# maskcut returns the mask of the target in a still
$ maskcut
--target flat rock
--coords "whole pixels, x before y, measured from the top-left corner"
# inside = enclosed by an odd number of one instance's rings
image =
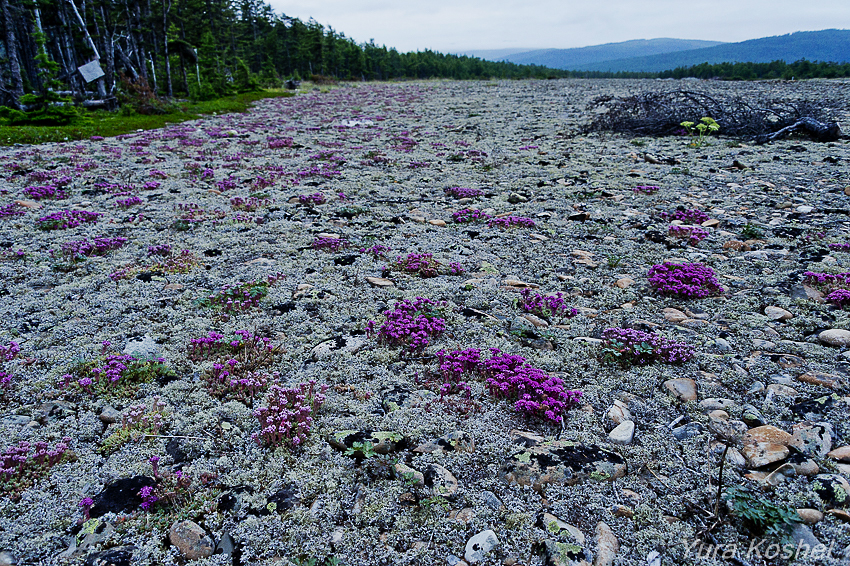
[[[374,277],[365,277],[366,281],[371,285],[377,287],[390,287],[394,286],[394,282],[386,278]]]
[[[805,524],[815,524],[823,520],[824,514],[820,511],[815,509],[805,508],[797,509],[797,513]]]
[[[575,485],[589,479],[612,481],[625,475],[627,471],[626,461],[618,454],[595,445],[587,445],[566,441],[553,441],[528,448],[508,458],[502,468],[501,476],[508,482],[520,485],[529,485],[539,491],[547,484],[556,484]]]
[[[611,431],[608,435],[609,440],[615,444],[628,445],[633,441],[635,430],[635,423],[629,419],[621,423]]]
[[[635,284],[635,280],[631,278],[626,277],[618,279],[615,283],[615,286],[621,289],[625,289]]]
[[[689,318],[685,313],[679,310],[672,308],[665,308],[662,312],[666,321],[676,323],[683,321]]]
[[[789,320],[794,317],[792,313],[780,307],[773,306],[769,306],[765,308],[764,313],[769,319],[777,321],[784,321]]]
[[[833,427],[828,423],[824,422],[811,422],[807,421],[792,425],[793,432],[792,437],[793,443],[800,448],[803,453],[811,457],[824,457],[832,448]]]
[[[843,446],[830,451],[827,454],[828,457],[845,463],[850,463],[850,446]]]
[[[836,347],[846,347],[850,346],[850,331],[842,329],[829,329],[821,332],[818,336],[818,340],[824,344]]]
[[[664,385],[667,390],[677,398],[682,401],[695,401],[697,398],[696,382],[692,379],[688,378],[678,378],[665,381]]]
[[[593,562],[593,566],[611,566],[613,563],[619,549],[619,541],[609,526],[603,522],[597,523],[595,531],[596,535],[596,556]]]
[[[349,336],[338,336],[320,343],[315,346],[311,351],[310,358],[314,361],[320,361],[331,357],[332,355],[346,353],[354,354],[361,350],[366,344],[367,340],[366,336]]]
[[[815,371],[812,371],[799,375],[796,379],[801,382],[829,388],[835,390],[845,390],[847,387],[847,381],[844,377],[834,374],[826,373]]]
[[[188,560],[192,560],[209,557],[213,554],[215,548],[215,544],[202,528],[195,522],[187,520],[173,523],[169,530],[169,539],[172,545],[178,548],[181,554]]]
[[[471,564],[481,562],[489,552],[499,545],[499,540],[495,532],[489,529],[480,532],[469,539],[466,545],[464,556],[465,560]]]
[[[606,414],[610,420],[619,425],[625,421],[629,421],[633,418],[626,403],[616,399]]]
[[[142,338],[133,340],[128,340],[124,349],[123,350],[123,354],[132,355],[142,358],[153,358],[158,356],[160,349],[158,344],[153,339],[153,338],[146,334]]]

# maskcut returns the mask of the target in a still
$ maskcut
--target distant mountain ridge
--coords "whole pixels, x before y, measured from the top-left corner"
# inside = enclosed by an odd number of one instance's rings
[[[564,50],[558,49],[536,50],[505,55],[498,59],[519,64],[536,64],[558,69],[577,71],[626,72],[657,72],[707,63],[742,62],[766,63],[779,60],[789,63],[803,59],[826,62],[850,62],[850,30],[829,29],[820,31],[800,32],[733,43],[705,42],[694,40],[665,39],[641,40]],[[655,53],[647,53],[647,49],[656,49]],[[707,43],[712,45],[694,45]]]
[[[534,64],[559,69],[572,70],[581,66],[638,56],[649,56],[722,45],[722,42],[714,41],[658,38],[647,40],[643,39],[578,48],[564,49],[545,49],[531,50],[509,49],[471,51],[464,54],[494,61],[506,61],[518,64]]]

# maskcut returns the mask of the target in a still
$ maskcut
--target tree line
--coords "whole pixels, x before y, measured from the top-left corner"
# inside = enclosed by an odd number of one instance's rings
[[[123,89],[139,96],[184,96],[202,100],[264,87],[280,87],[282,80],[321,77],[339,80],[376,80],[441,77],[456,79],[491,78],[546,78],[566,76],[565,72],[537,66],[485,61],[472,57],[441,54],[430,50],[405,53],[373,43],[358,43],[328,26],[279,14],[261,0],[0,0],[0,104],[17,109],[51,97],[48,92],[83,99],[109,100]],[[93,62],[81,72],[77,69]]]

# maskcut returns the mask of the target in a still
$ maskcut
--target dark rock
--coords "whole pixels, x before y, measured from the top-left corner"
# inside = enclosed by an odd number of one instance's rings
[[[475,441],[469,433],[461,431],[455,431],[445,435],[437,440],[424,443],[414,449],[413,452],[426,453],[443,453],[456,451],[461,452],[475,452]]]
[[[399,433],[391,431],[376,431],[366,430],[362,431],[352,430],[346,430],[342,431],[336,431],[328,435],[328,442],[335,448],[339,450],[346,451],[352,450],[355,456],[363,457],[365,455],[362,449],[354,449],[354,442],[363,445],[368,442],[372,445],[372,450],[376,453],[385,455],[403,449],[406,444],[405,438]]]
[[[138,494],[142,487],[153,487],[156,483],[153,478],[145,476],[136,476],[132,477],[119,479],[105,486],[104,490],[95,496],[89,512],[91,517],[99,517],[107,513],[125,513],[137,510],[142,501]]]
[[[271,506],[273,506],[275,512],[279,513],[293,508],[300,503],[301,498],[297,485],[291,484],[280,489],[273,494],[267,497],[266,513],[261,512],[261,514],[267,514],[272,511]]]
[[[813,478],[811,485],[812,489],[820,498],[824,503],[830,506],[842,507],[847,506],[850,501],[850,485],[846,479],[837,474],[819,474]]]
[[[543,562],[543,566],[578,566],[582,564],[591,564],[593,559],[591,553],[578,544],[571,542],[559,542],[549,539],[536,543],[532,548],[533,552],[542,558]]]
[[[540,492],[545,484],[551,483],[573,485],[580,483],[588,479],[612,481],[625,475],[627,471],[626,462],[620,455],[595,445],[584,445],[567,441],[554,441],[528,448],[508,458],[503,466],[501,475],[508,482],[523,485],[530,485]]]
[[[840,398],[837,394],[833,394],[813,399],[804,400],[791,405],[790,409],[794,414],[802,416],[808,420],[817,421],[831,409]]]
[[[133,551],[137,549],[131,546],[115,549],[111,549],[106,551],[93,553],[88,556],[85,561],[85,566],[130,566],[132,563]]]

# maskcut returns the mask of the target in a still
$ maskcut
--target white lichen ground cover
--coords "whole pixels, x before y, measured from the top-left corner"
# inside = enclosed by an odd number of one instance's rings
[[[644,564],[657,551],[666,565],[696,562],[687,545],[712,525],[718,472],[718,421],[740,419],[746,405],[754,405],[766,423],[786,431],[806,420],[830,423],[832,448],[850,445],[847,389],[850,355],[817,339],[822,330],[848,328],[848,313],[805,294],[802,272],[847,272],[850,253],[827,245],[850,242],[850,157],[846,140],[821,145],[798,138],[755,147],[721,136],[696,149],[683,137],[656,139],[580,131],[593,118],[584,109],[592,97],[677,86],[656,80],[365,84],[261,102],[246,114],[219,116],[118,138],[2,149],[1,207],[21,200],[17,214],[0,218],[0,345],[19,342],[22,354],[3,368],[14,376],[0,399],[0,446],[70,438],[72,458],[52,468],[20,494],[0,496],[0,546],[23,563],[82,563],[95,552],[128,547],[134,564],[178,564],[185,560],[165,536],[172,521],[194,520],[216,544],[226,533],[238,544],[242,565],[335,557],[343,564],[455,564],[472,536],[490,528],[500,540],[482,564],[540,564],[531,549],[545,539],[561,540],[537,520],[548,512],[584,533],[586,552],[597,555],[596,525],[604,521],[620,542],[615,564]],[[270,339],[280,350],[272,370],[287,387],[311,380],[330,386],[306,442],[296,449],[259,446],[250,436],[260,428],[249,403],[211,396],[202,377],[213,362],[188,359],[189,340],[243,329]],[[440,402],[428,378],[436,372],[435,352],[475,347],[519,354],[584,395],[560,427],[518,416],[510,402],[492,398],[481,380],[469,381],[476,410],[466,415]],[[605,448],[621,454],[629,470],[621,479],[595,477],[571,486],[550,484],[540,491],[510,483],[500,474],[507,459],[523,448],[512,440],[514,429]],[[84,515],[78,503],[118,479],[152,474],[150,458],[156,456],[161,470],[181,469],[195,480],[191,500],[168,510],[110,513],[98,518],[111,534],[89,548],[59,556],[85,536],[76,530]],[[418,500],[403,478],[368,474],[364,462],[330,446],[327,437],[340,430],[394,431],[408,441],[393,457],[417,471],[437,463],[457,478],[458,491],[447,498]],[[167,383],[147,382],[131,397],[99,397],[59,383],[81,361],[137,349],[163,358],[176,376]],[[448,330],[416,355],[365,338],[365,326],[397,301],[422,296],[441,302]],[[597,339],[605,328],[631,325],[691,345],[697,354],[688,364],[626,368],[602,362]],[[724,289],[721,295],[696,301],[659,297],[645,278],[652,265],[676,258],[713,267]],[[724,470],[724,485],[748,484],[766,500],[795,508],[842,509],[819,499],[808,475],[764,474],[730,462]],[[848,109],[848,85],[837,80],[802,83],[703,83],[690,87],[743,96],[767,93],[786,99],[839,98]],[[100,448],[116,427],[107,416],[160,396],[168,416],[156,435],[131,440],[110,454]],[[578,316],[541,328],[518,316],[519,281],[547,295],[562,291]],[[257,308],[230,315],[198,303],[225,285],[264,279],[279,276]],[[709,214],[708,237],[694,247],[664,239],[670,224],[660,216],[681,206]],[[128,238],[123,248],[70,264],[54,257],[64,242],[105,236]],[[425,278],[383,268],[409,253],[431,253],[443,267],[457,261],[466,273]],[[531,218],[535,227],[510,229],[452,222],[452,213],[465,208]],[[844,516],[830,512],[810,529],[821,543],[832,544],[835,564],[850,541]],[[103,213],[98,221],[63,230],[39,231],[35,220],[65,208]],[[455,431],[466,431],[475,441],[473,452],[419,453],[410,449]],[[164,244],[193,255],[184,274],[152,267],[147,248]],[[626,405],[637,427],[633,442],[623,445],[609,441],[613,402]],[[747,545],[751,537],[728,512],[711,532],[718,542]],[[25,187],[49,185],[64,176],[69,199],[30,201]],[[676,377],[695,380],[697,401],[679,401],[663,383]],[[310,248],[319,234],[333,234],[353,244],[332,254]],[[795,414],[792,405],[836,394],[821,414]],[[298,495],[291,509],[269,509],[267,498],[285,487]],[[812,458],[821,473],[849,475],[843,464],[822,454]],[[482,188],[484,196],[462,203],[443,192],[448,187]],[[797,379],[818,372],[834,376],[832,388]],[[231,198],[263,200],[254,211],[234,210]],[[764,312],[770,305],[788,310],[794,318],[776,321]],[[378,243],[391,249],[384,260],[359,251]],[[221,493],[235,493],[237,509],[218,510]],[[678,439],[667,425],[677,420],[695,434]],[[219,554],[192,563],[231,565],[233,557]],[[325,204],[303,205],[296,197],[323,192]],[[727,418],[715,413],[708,399],[723,399]],[[659,185],[655,195],[634,193],[637,185]],[[115,203],[134,194],[143,202],[126,208]],[[202,474],[215,478],[208,488],[199,485]],[[392,279],[386,287],[366,278]],[[838,120],[850,132],[850,115]]]

